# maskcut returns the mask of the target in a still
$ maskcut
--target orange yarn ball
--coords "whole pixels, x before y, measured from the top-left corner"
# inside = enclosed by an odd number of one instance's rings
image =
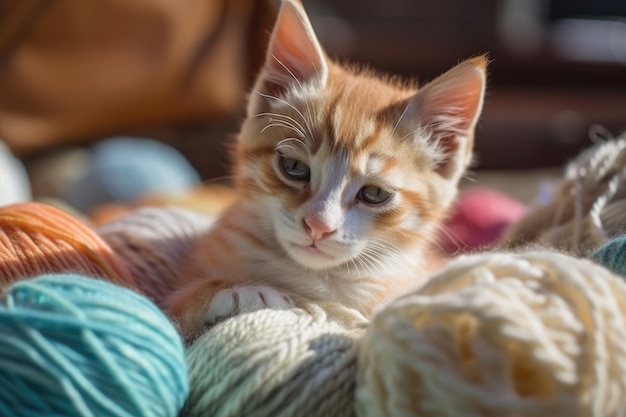
[[[52,273],[73,272],[94,277],[100,277],[126,287],[135,288],[129,272],[110,247],[89,227],[76,218],[52,206],[41,203],[30,202],[0,207],[0,292],[19,279]]]

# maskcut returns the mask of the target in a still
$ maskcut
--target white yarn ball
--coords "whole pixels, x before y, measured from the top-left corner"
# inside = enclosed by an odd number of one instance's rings
[[[30,201],[32,197],[31,189],[29,179],[23,164],[14,156],[6,145],[0,141],[0,206],[16,203]]]
[[[550,252],[534,252],[522,254],[484,254],[459,258],[422,288],[391,303],[374,317],[366,335],[360,357],[356,399],[357,414],[361,417],[401,416],[517,416],[626,416],[626,283],[606,269],[588,261]]]

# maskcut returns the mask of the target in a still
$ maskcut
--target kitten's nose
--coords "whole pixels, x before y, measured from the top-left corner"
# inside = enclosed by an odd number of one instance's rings
[[[313,216],[308,216],[304,218],[304,226],[314,242],[321,240],[333,234],[336,230],[333,226],[324,221]]]

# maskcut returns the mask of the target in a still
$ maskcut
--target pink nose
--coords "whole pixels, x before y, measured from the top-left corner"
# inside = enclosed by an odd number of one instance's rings
[[[304,217],[304,226],[313,240],[314,242],[325,238],[333,234],[336,229],[327,223],[321,220],[311,216]]]

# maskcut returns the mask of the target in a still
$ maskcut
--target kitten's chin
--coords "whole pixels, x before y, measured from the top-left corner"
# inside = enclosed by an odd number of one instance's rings
[[[282,245],[288,254],[295,262],[308,269],[321,270],[336,267],[344,263],[344,259],[328,252],[321,248],[311,245],[303,245],[292,243],[287,243]]]

